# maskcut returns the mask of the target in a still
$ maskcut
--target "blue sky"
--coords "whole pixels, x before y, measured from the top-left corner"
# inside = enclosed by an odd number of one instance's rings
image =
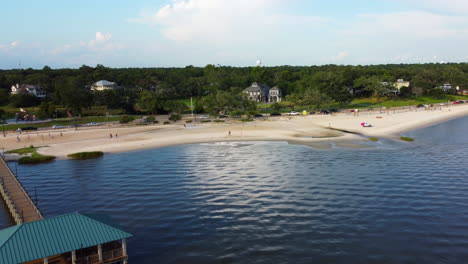
[[[27,0],[16,0],[2,3],[2,15],[0,19],[0,68],[5,69],[23,67],[41,68],[45,65],[55,68],[103,65],[113,67],[182,67],[188,65],[203,66],[207,64],[217,64],[235,66],[253,66],[259,58],[265,66],[285,65],[362,64],[446,62],[468,62],[468,51],[465,47],[468,40],[468,1],[464,0],[245,0],[112,0],[92,0],[71,1],[47,0],[43,1]]]

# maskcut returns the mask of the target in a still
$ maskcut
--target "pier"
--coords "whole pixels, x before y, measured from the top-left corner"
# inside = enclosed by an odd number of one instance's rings
[[[9,211],[12,218],[16,224],[20,224],[44,219],[36,205],[33,201],[16,176],[11,170],[3,158],[0,154],[0,192],[3,199]]]

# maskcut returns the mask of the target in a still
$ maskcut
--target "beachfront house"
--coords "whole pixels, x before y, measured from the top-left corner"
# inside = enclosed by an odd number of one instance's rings
[[[282,96],[282,92],[280,88],[275,86],[276,87],[270,88],[269,86],[255,82],[249,87],[248,87],[243,91],[247,96],[250,100],[257,102],[281,102]]]
[[[117,84],[115,82],[111,82],[106,80],[100,80],[92,85],[91,88],[92,91],[96,91],[111,90],[118,88]]]
[[[450,83],[446,83],[436,88],[442,89],[445,92],[450,92],[452,89],[453,88],[451,84]]]
[[[33,264],[64,264],[69,263],[74,264],[89,263],[120,263],[127,264],[128,262],[126,239],[133,236],[93,217],[87,216],[77,213],[73,213],[64,215],[26,223],[19,224],[0,231],[0,263],[5,264],[16,264],[20,263]]]
[[[397,82],[394,83],[394,86],[399,92],[401,88],[405,87],[409,87],[410,85],[410,81],[406,81],[403,79],[398,79]]]
[[[11,95],[22,94],[29,94],[35,96],[35,97],[44,98],[46,97],[46,91],[39,86],[40,85],[36,85],[22,84],[23,85],[16,84],[11,87]]]
[[[282,96],[282,92],[280,88],[276,86],[269,90],[269,97],[268,101],[271,102],[281,102]]]

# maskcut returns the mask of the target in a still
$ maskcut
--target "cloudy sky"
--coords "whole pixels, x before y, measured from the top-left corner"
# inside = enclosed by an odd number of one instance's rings
[[[41,68],[45,65],[56,68],[101,64],[112,67],[182,67],[188,65],[203,66],[207,64],[215,64],[237,66],[252,66],[260,59],[265,66],[282,65],[363,64],[443,62],[468,62],[468,0],[226,0],[86,0],[74,1],[52,0],[16,0],[2,2],[0,21],[0,69],[21,68]]]

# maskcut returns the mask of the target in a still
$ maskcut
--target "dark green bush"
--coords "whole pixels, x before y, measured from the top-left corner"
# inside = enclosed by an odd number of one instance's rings
[[[171,123],[168,121],[164,121],[163,124],[166,125]]]
[[[124,124],[132,122],[134,119],[134,117],[127,115],[122,115],[120,118],[119,123]]]
[[[19,164],[36,164],[49,162],[53,161],[56,157],[55,156],[43,155],[37,153],[33,153],[32,155],[27,157],[23,157],[18,160]]]
[[[102,157],[104,154],[103,152],[99,151],[96,151],[92,152],[82,152],[70,154],[69,153],[68,157],[74,159],[79,159],[81,160],[86,159],[90,159]]]
[[[174,122],[176,122],[182,119],[182,116],[179,114],[173,113],[173,115],[172,113],[168,119]]]
[[[410,137],[405,137],[403,136],[399,138],[404,141],[410,141],[408,142],[414,141],[414,139]]]

